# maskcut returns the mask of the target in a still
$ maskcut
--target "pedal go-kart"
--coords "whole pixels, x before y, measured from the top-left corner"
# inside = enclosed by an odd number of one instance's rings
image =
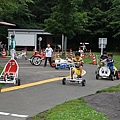
[[[44,57],[41,53],[40,55],[38,51],[35,51],[33,56],[29,59],[28,59],[32,65],[39,66],[45,58]]]
[[[56,59],[55,62],[55,69],[66,69],[66,68],[70,69],[71,65],[72,64],[68,64],[72,61],[70,60],[58,59]]]
[[[100,78],[105,79],[109,79],[113,81],[115,78],[118,79],[120,78],[119,76],[119,72],[115,66],[114,67],[114,74],[111,74],[111,71],[109,67],[105,64],[105,66],[99,67],[98,68],[96,72],[96,79],[98,80]]]
[[[62,80],[62,84],[65,85],[66,85],[67,80],[68,81],[72,83],[77,83],[82,85],[83,86],[87,85],[86,84],[86,80],[82,78],[79,77],[76,73],[76,68],[74,74],[73,73],[73,78],[71,78],[71,73],[73,68],[75,68],[75,66],[76,62],[72,63],[69,64],[73,67],[70,67],[70,78],[63,78]],[[86,71],[83,70],[82,72],[82,76],[86,74]]]
[[[12,83],[19,86],[20,84],[20,78],[19,80],[18,75],[19,67],[15,59],[10,59],[6,65],[5,66],[0,76],[0,83]]]

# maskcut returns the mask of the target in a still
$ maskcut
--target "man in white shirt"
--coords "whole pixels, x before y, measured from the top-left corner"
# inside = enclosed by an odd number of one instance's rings
[[[84,51],[80,48],[82,47],[79,47],[79,51],[77,52],[80,52],[80,56],[81,58]]]
[[[48,44],[46,50],[45,48],[46,55],[44,67],[46,67],[47,61],[47,59],[49,59],[50,67],[51,65],[51,59],[53,51],[53,50],[50,46],[50,44]]]

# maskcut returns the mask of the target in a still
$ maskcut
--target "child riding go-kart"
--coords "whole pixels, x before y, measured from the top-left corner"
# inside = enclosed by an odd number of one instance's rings
[[[82,78],[82,77],[85,73],[85,72],[82,68],[84,62],[83,61],[81,57],[80,58],[80,53],[78,52],[75,53],[75,58],[74,58],[72,63],[68,63],[73,67],[70,67],[70,78],[63,78],[62,80],[62,84],[65,85],[66,83],[66,81],[74,82],[81,83],[83,87],[84,85],[85,87],[86,82],[85,79]]]
[[[118,72],[117,68],[113,65],[114,61],[113,59],[113,55],[112,54],[108,54],[108,58],[106,58],[103,60],[101,60],[100,68],[99,66],[98,68],[96,76],[96,80],[97,79],[101,78],[99,77],[104,78],[111,79],[112,81],[116,78],[117,79],[119,79]],[[102,65],[101,67],[102,63],[104,63],[103,66]]]

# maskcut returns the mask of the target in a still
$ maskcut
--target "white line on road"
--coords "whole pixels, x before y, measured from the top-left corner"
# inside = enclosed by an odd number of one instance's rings
[[[18,117],[23,118],[27,118],[28,116],[29,115],[25,115],[13,114],[4,112],[0,112],[0,115],[9,116]]]
[[[15,114],[11,114],[11,116],[18,117],[22,117],[27,118],[29,116],[27,115],[21,115]]]
[[[6,116],[10,115],[10,113],[2,112],[0,112],[0,115],[5,115]]]

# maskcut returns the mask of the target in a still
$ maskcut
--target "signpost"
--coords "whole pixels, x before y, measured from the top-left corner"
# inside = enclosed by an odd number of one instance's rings
[[[62,34],[62,53],[67,51],[67,37]]]
[[[40,37],[38,38],[39,42],[39,55],[41,52],[41,45],[42,37]]]
[[[103,53],[103,49],[106,48],[107,42],[107,38],[99,38],[99,43],[98,41],[99,47],[100,49],[101,47],[101,56]]]

